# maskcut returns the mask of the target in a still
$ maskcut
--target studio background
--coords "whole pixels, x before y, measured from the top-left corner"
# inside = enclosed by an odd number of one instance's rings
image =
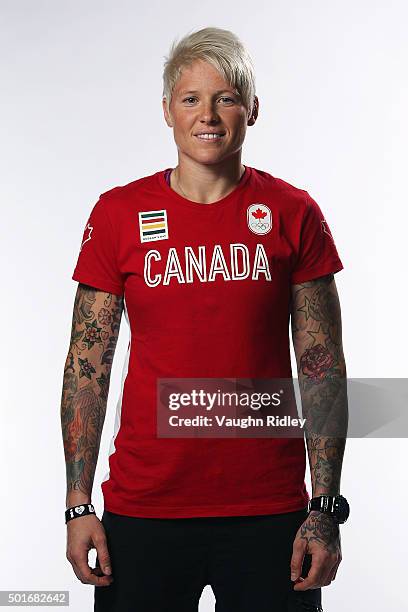
[[[339,1],[205,2],[113,2],[1,1],[1,129],[1,240],[3,280],[2,316],[0,457],[2,468],[0,519],[0,589],[5,590],[70,590],[70,608],[76,612],[93,609],[93,586],[80,584],[65,556],[65,467],[59,416],[64,362],[68,350],[76,282],[71,279],[86,222],[99,193],[178,163],[172,131],[164,122],[161,104],[163,60],[173,39],[208,25],[233,30],[247,46],[255,64],[259,114],[256,125],[248,128],[241,162],[269,172],[307,191],[318,202],[330,225],[344,269],[335,276],[342,309],[344,348],[349,378],[406,377],[406,234],[407,50],[406,27],[408,12],[405,2]],[[351,502],[350,521],[341,528],[343,560],[334,583],[322,589],[324,612],[364,608],[374,612],[405,609],[404,550],[401,544],[406,531],[407,478],[406,473],[407,433],[401,430],[401,438],[348,439],[340,490]],[[108,468],[108,454],[129,334],[124,316],[114,362],[107,412],[92,498],[100,518],[103,508],[100,483]],[[215,598],[207,586],[200,601],[200,612],[212,612]],[[292,369],[297,373],[292,348]]]

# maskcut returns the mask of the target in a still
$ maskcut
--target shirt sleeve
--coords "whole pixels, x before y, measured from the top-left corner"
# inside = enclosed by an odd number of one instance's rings
[[[308,281],[330,273],[336,273],[344,268],[337,251],[334,240],[327,222],[317,202],[307,193],[306,210],[305,208],[300,234],[300,242],[297,260],[291,274],[291,283],[296,284]]]
[[[94,206],[86,223],[81,243],[77,262],[71,279],[104,291],[120,295],[124,294],[124,278],[119,269],[117,261],[117,253],[113,228],[106,209],[106,201],[102,194]]]

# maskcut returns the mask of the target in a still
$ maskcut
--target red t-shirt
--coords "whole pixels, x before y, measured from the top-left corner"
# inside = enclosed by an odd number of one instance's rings
[[[305,483],[306,451],[304,438],[158,438],[156,427],[156,384],[158,378],[291,378],[289,331],[291,285],[339,271],[343,268],[327,223],[318,205],[308,193],[264,171],[246,165],[244,174],[232,193],[212,204],[194,203],[175,192],[165,180],[166,169],[104,192],[93,208],[87,222],[73,279],[101,290],[124,296],[125,316],[131,330],[109,459],[109,471],[102,483],[105,509],[119,514],[155,518],[272,514],[299,510],[306,506],[309,498]]]

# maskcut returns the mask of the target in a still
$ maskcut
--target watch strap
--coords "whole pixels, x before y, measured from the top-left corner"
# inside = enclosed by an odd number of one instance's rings
[[[317,497],[313,497],[309,502],[309,506],[308,509],[309,511],[313,510],[317,510],[329,514],[333,514],[336,498],[335,496],[322,495]]]

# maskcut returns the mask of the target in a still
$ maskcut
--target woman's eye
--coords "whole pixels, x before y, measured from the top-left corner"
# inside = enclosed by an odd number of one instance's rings
[[[189,102],[191,100],[196,100],[196,98],[194,97],[188,97],[183,100],[183,102]],[[233,102],[235,101],[231,98],[227,97],[222,97],[221,100],[227,100]]]

